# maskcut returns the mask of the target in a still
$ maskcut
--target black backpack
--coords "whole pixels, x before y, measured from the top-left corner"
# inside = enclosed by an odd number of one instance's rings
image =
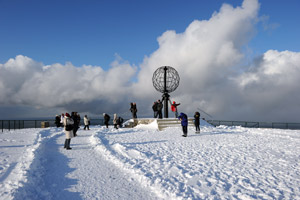
[[[66,131],[70,131],[73,130],[74,126],[72,124],[68,124],[67,126],[66,124]]]
[[[119,117],[117,121],[117,124],[122,124],[123,122],[123,118],[121,117]]]

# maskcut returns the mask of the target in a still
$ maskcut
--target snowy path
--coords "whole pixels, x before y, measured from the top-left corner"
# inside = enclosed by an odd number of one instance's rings
[[[114,130],[112,126],[108,129],[98,126],[93,126],[90,131],[79,130],[78,137],[72,139],[70,151],[63,149],[63,145],[65,137],[61,129],[54,128],[42,129],[30,129],[18,130],[0,134],[0,199],[33,200],[41,199],[45,200],[84,199],[120,199],[128,200],[151,199],[181,199],[238,199],[279,199],[300,200],[300,131],[272,129],[256,129],[224,126],[216,127],[201,125],[201,134],[195,134],[191,126],[187,138],[181,137],[182,133],[181,128],[170,128],[160,132],[153,126]]]
[[[52,137],[43,144],[38,155],[33,163],[35,167],[31,179],[26,185],[17,192],[15,199],[70,199],[74,200],[79,199],[150,199],[156,199],[155,195],[148,192],[136,182],[130,178],[110,162],[104,159],[100,152],[95,149],[95,146],[91,145],[91,136],[94,131],[84,131],[80,130],[77,137],[71,140],[71,146],[73,149],[68,151],[62,148],[65,138],[64,134],[58,134]],[[38,171],[40,174],[33,174]]]

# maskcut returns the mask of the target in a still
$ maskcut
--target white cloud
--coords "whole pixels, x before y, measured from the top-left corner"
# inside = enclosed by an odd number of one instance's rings
[[[71,63],[61,64],[55,64],[47,66],[38,63],[27,57],[19,55],[15,59],[11,59],[6,63],[0,65],[1,75],[0,88],[1,86],[0,96],[5,98],[1,98],[1,103],[8,104],[15,104],[52,107],[59,106],[64,106],[74,101],[77,102],[87,103],[96,99],[100,99],[112,102],[112,103],[117,102],[124,97],[131,83],[129,80],[136,74],[136,68],[131,66],[127,63],[119,63],[123,61],[115,61],[112,66],[108,71],[104,71],[100,66],[90,66],[74,67]]]

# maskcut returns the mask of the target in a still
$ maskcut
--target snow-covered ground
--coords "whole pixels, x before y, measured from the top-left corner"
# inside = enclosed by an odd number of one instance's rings
[[[72,139],[71,144],[72,150],[64,150],[63,145],[65,137],[61,128],[32,129],[26,129],[0,133],[0,200],[15,199],[19,200],[62,199],[129,199],[254,199],[300,199],[300,131],[290,130],[245,128],[220,126],[215,128],[201,121],[201,134],[194,134],[194,127],[189,127],[189,133],[187,138],[182,137],[182,132],[180,128],[170,128],[160,132],[154,124],[128,129],[123,128],[116,130],[111,127],[92,126],[90,131],[79,130],[78,137]]]

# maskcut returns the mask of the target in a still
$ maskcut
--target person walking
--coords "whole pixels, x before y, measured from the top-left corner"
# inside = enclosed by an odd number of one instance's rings
[[[113,120],[114,128],[117,129],[118,129],[118,117],[116,113],[115,112]]]
[[[194,122],[196,131],[196,133],[200,133],[200,113],[199,112],[195,112],[194,118]]]
[[[73,138],[74,137],[73,132],[74,122],[69,113],[66,113],[64,119],[63,123],[66,137],[64,147],[65,149],[69,150],[73,149],[70,146],[71,138]]]
[[[177,104],[176,103],[174,100],[172,104],[170,100],[171,107],[171,111],[175,114],[175,118],[178,118],[178,113],[177,106],[181,105],[179,104],[181,103]]]
[[[106,126],[106,128],[108,128],[110,117],[108,114],[104,113],[103,112],[104,119],[104,123]]]
[[[161,101],[159,99],[157,102],[157,106],[158,118],[161,119],[162,119],[162,113],[163,105]]]
[[[86,114],[84,117],[84,126],[85,124],[84,129],[85,131],[87,127],[87,130],[90,130],[89,128],[90,122],[90,120],[87,116]]]
[[[178,118],[181,122],[183,133],[182,137],[183,135],[183,137],[187,137],[188,129],[188,118],[186,114],[182,113],[181,112]]]

